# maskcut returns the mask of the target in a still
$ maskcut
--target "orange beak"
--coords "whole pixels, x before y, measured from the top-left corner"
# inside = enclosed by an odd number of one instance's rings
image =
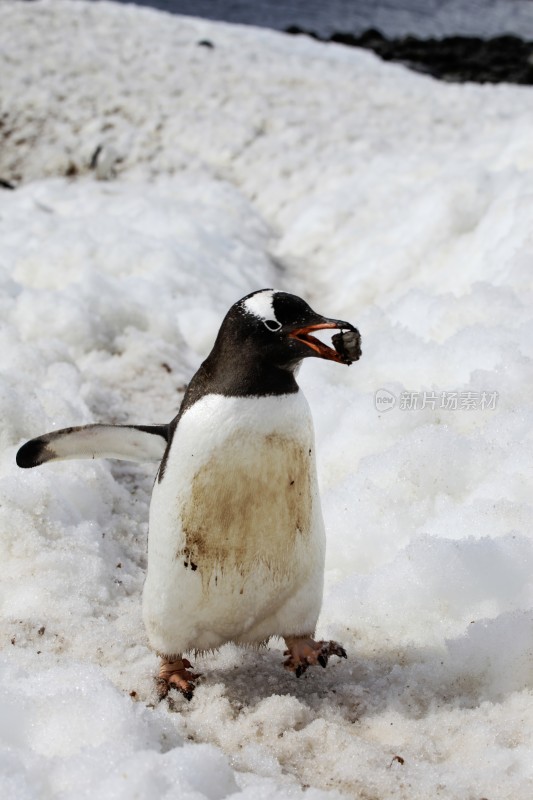
[[[315,351],[318,357],[334,361],[338,363],[346,363],[345,358],[334,349],[326,345],[318,339],[310,335],[311,331],[326,329],[334,329],[351,328],[353,327],[336,321],[332,321],[306,326],[290,332],[289,336],[305,344]]]

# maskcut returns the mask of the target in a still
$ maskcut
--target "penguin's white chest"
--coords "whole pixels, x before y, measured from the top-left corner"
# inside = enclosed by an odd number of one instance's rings
[[[308,406],[301,393],[279,397],[253,398],[231,398],[214,395],[206,396],[187,411],[178,423],[162,479],[154,488],[150,518],[148,572],[144,596],[144,617],[153,646],[167,655],[194,649],[210,649],[227,641],[258,642],[274,635],[298,633],[294,626],[314,629],[322,592],[323,532],[316,482],[312,425]]]

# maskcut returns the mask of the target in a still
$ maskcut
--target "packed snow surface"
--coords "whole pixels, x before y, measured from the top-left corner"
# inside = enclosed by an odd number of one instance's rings
[[[2,653],[0,657],[0,791],[12,800],[107,798],[358,798],[366,800],[530,800],[533,793],[533,628],[532,442],[533,90],[506,86],[444,85],[355,50],[120,5],[53,1],[34,3],[3,2],[0,12],[0,178],[17,184],[16,191],[0,190],[1,372],[0,540]],[[282,670],[280,641],[257,653],[229,646],[195,661],[204,678],[190,703],[178,696],[157,706],[152,681],[157,664],[141,625],[140,598],[146,561],[147,513],[155,467],[109,461],[63,462],[24,472],[15,467],[16,448],[27,438],[76,423],[165,423],[175,414],[188,380],[207,353],[226,309],[247,292],[270,285],[303,295],[320,313],[352,321],[363,333],[363,360],[349,368],[320,360],[306,361],[299,376],[315,417],[320,482],[328,542],[325,600],[318,635],[343,641],[350,658],[296,679]]]

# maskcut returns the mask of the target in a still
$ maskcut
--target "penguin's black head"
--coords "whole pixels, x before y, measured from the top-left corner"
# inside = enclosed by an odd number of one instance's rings
[[[236,358],[246,360],[250,356],[264,363],[268,362],[278,368],[293,371],[304,358],[311,356],[327,359],[340,363],[349,364],[360,356],[358,330],[348,322],[324,317],[316,312],[300,297],[281,291],[265,289],[247,295],[232,306],[223,322],[217,341],[219,345],[230,344]],[[337,336],[334,348],[325,344],[311,334],[322,329],[334,329],[351,333],[357,342],[356,349],[349,355],[343,347],[341,339]]]
[[[295,375],[296,368],[304,358],[312,356],[350,365],[361,356],[359,332],[349,322],[324,317],[312,310],[305,301],[295,295],[269,289],[252,292],[231,307],[223,321],[211,352],[191,380],[182,403],[179,416],[203,397],[210,394],[230,396],[249,396],[281,395],[298,391]],[[334,329],[339,331],[331,337],[334,348],[327,345],[311,334],[322,329]]]

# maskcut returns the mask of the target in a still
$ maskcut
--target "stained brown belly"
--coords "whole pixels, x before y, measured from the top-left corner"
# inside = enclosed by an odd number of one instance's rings
[[[182,527],[185,537],[185,548],[177,554],[192,569],[198,569],[203,578],[228,570],[237,570],[242,576],[254,570],[254,566],[266,565],[273,571],[283,571],[294,552],[297,539],[308,534],[311,522],[311,450],[300,441],[274,433],[263,437],[235,436],[228,440],[193,477],[190,493],[181,510]]]

